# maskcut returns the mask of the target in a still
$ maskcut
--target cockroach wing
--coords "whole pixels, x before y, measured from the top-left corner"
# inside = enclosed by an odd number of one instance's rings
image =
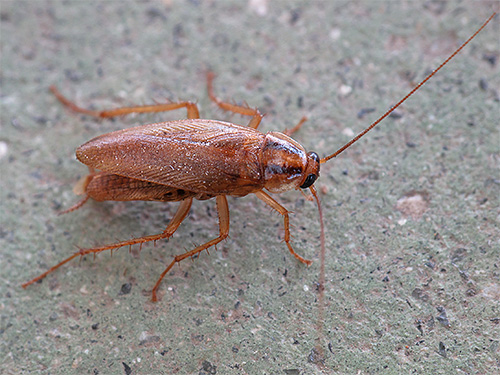
[[[260,157],[265,135],[255,129],[219,121],[198,119],[188,119],[140,126],[108,133],[95,138],[79,147],[76,152],[78,160],[90,167],[122,176],[151,182],[189,191],[216,195],[223,194],[241,196],[262,189],[263,185],[263,174]]]
[[[118,175],[102,171],[96,174],[87,175],[88,182],[83,192],[96,201],[132,201],[136,200],[149,201],[160,201],[167,202],[180,201],[190,197],[200,200],[209,199],[214,196],[202,193],[197,193],[183,189],[179,189],[161,184],[159,184]]]

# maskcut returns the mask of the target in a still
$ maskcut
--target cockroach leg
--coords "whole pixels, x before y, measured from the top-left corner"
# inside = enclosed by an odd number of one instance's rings
[[[285,131],[283,133],[289,136],[290,136],[301,128],[303,124],[307,121],[307,117],[305,116],[303,116],[297,125],[290,129],[285,129]]]
[[[160,234],[153,235],[136,238],[129,240],[94,248],[86,249],[81,249],[66,259],[51,268],[37,277],[23,284],[22,287],[24,288],[46,277],[46,276],[73,259],[78,256],[83,256],[89,254],[96,254],[103,251],[110,250],[126,246],[130,246],[136,244],[141,244],[147,242],[154,241],[171,237],[178,228],[189,212],[192,202],[192,198],[187,198],[181,202],[174,216],[164,231]]]
[[[300,192],[306,200],[311,201],[315,200],[314,199],[312,195],[309,195],[304,192],[305,191],[301,189],[300,191],[299,189]]]
[[[311,265],[313,262],[302,257],[294,251],[290,243],[289,217],[289,211],[282,206],[269,195],[261,190],[254,193],[256,196],[272,208],[277,211],[283,216],[284,220],[285,237],[284,240],[291,254],[297,259],[301,262],[307,265]]]
[[[177,255],[160,276],[152,290],[152,301],[157,302],[157,292],[162,280],[175,264],[185,259],[193,256],[217,244],[228,237],[229,229],[229,210],[227,200],[224,195],[218,195],[216,199],[219,221],[219,236],[216,238],[204,244],[199,246],[192,250],[180,255]]]
[[[247,126],[252,128],[257,129],[263,117],[263,116],[257,108],[251,108],[247,106],[234,104],[222,101],[215,96],[213,88],[213,81],[216,75],[212,72],[207,72],[207,88],[208,94],[211,100],[217,104],[221,109],[231,112],[236,113],[247,116],[252,116],[252,118]]]
[[[55,97],[65,106],[69,108],[71,110],[75,112],[81,113],[92,116],[96,117],[100,117],[100,112],[98,111],[88,110],[84,108],[78,106],[74,103],[61,94],[59,90],[54,86],[50,86],[49,90],[50,90]]]
[[[70,207],[57,213],[59,215],[63,215],[76,210],[80,208],[87,202],[90,197],[86,194],[82,199]]]
[[[125,115],[133,113],[140,113],[163,112],[169,111],[181,108],[187,108],[187,119],[195,119],[199,118],[199,112],[196,104],[188,101],[141,106],[128,107],[124,107],[108,110],[98,111],[88,110],[77,105],[62,95],[58,89],[54,86],[50,86],[50,90],[63,105],[75,112],[81,113],[100,118],[107,118]]]

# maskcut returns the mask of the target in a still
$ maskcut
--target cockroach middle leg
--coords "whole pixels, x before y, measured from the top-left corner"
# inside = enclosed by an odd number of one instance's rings
[[[257,108],[251,108],[247,106],[234,104],[222,101],[215,96],[213,88],[213,81],[216,75],[212,72],[207,72],[207,88],[208,94],[211,100],[217,104],[221,109],[231,112],[236,113],[247,116],[253,116],[248,125],[248,126],[252,128],[257,129],[263,117],[263,116]]]
[[[225,239],[226,239],[229,233],[229,211],[227,199],[224,195],[218,195],[216,199],[219,221],[219,235],[218,237],[199,246],[192,250],[180,255],[175,256],[174,260],[169,265],[160,276],[152,290],[152,301],[157,302],[157,295],[156,293],[160,285],[162,280],[175,264],[187,258],[192,257],[204,250],[216,245]]]
[[[285,129],[285,131],[283,131],[283,133],[289,136],[298,131],[307,120],[307,116],[303,116],[297,125],[290,129]]]
[[[195,119],[199,118],[199,112],[196,104],[188,101],[177,102],[140,106],[126,107],[122,107],[109,110],[95,111],[86,109],[79,106],[74,103],[61,94],[59,90],[55,86],[51,86],[50,90],[61,103],[73,111],[100,118],[108,118],[125,115],[133,113],[142,113],[163,112],[170,111],[181,108],[187,108],[187,119]]]
[[[269,195],[262,190],[254,193],[256,196],[272,208],[277,211],[283,216],[284,220],[285,237],[284,240],[291,254],[297,259],[301,262],[307,265],[311,265],[312,261],[306,259],[301,256],[294,251],[290,243],[289,215],[289,211],[284,207],[282,206]]]
[[[130,246],[136,244],[142,244],[146,242],[155,241],[171,237],[178,228],[189,212],[192,202],[192,198],[187,198],[181,202],[175,214],[164,231],[159,234],[135,238],[130,240],[124,241],[89,249],[81,249],[66,259],[51,268],[37,277],[23,284],[22,287],[24,288],[46,277],[46,276],[73,259],[79,256],[83,256],[89,254],[94,254],[94,255],[103,251],[110,250],[126,246]]]
[[[251,108],[247,106],[237,105],[232,103],[224,102],[217,98],[214,93],[213,86],[213,81],[216,75],[212,72],[207,72],[207,88],[208,94],[211,100],[215,102],[221,109],[242,115],[253,116],[248,126],[256,129],[259,125],[264,115],[262,115],[258,109]],[[302,127],[303,123],[307,121],[307,117],[303,116],[297,125],[290,129],[286,129],[283,133],[289,136],[297,131]]]

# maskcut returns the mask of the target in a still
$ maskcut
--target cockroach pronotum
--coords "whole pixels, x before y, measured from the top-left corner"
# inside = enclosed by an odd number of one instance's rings
[[[229,211],[226,195],[241,197],[252,193],[284,217],[284,240],[291,254],[300,262],[309,265],[312,263],[295,252],[290,243],[289,212],[265,191],[279,193],[294,189],[309,189],[318,206],[321,228],[321,263],[320,286],[324,279],[324,260],[325,246],[323,222],[320,203],[314,184],[319,176],[320,165],[337,156],[358,140],[395,110],[445,65],[486,26],[497,13],[493,13],[478,30],[439,66],[395,105],[349,142],[332,154],[321,159],[315,152],[308,152],[288,135],[301,126],[305,118],[291,131],[283,133],[277,132],[262,133],[257,130],[263,116],[257,109],[222,101],[215,96],[213,88],[213,73],[207,73],[208,95],[221,109],[251,117],[248,127],[214,120],[200,119],[196,104],[187,101],[136,107],[126,107],[104,111],[93,111],[82,108],[65,98],[55,87],[50,87],[53,93],[61,103],[76,112],[102,118],[118,116],[134,113],[159,112],[187,108],[187,119],[146,125],[117,131],[99,136],[80,146],[76,151],[77,159],[89,167],[90,172],[79,185],[85,198],[64,212],[69,212],[79,208],[90,198],[100,201],[122,201],[147,200],[167,202],[180,201],[180,205],[163,233],[133,239],[93,248],[80,250],[35,278],[23,284],[23,288],[38,281],[76,257],[167,238],[173,235],[189,212],[193,199],[203,200],[215,198],[219,217],[219,236],[183,254],[176,256],[160,276],[152,290],[152,300],[157,302],[157,291],[163,278],[174,265],[184,259],[192,257],[224,240],[229,234]]]

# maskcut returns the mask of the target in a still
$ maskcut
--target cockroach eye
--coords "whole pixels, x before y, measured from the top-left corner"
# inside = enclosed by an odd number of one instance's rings
[[[307,155],[307,166],[304,172],[304,175],[307,175],[303,183],[303,184],[299,187],[303,189],[308,188],[316,181],[319,176],[320,164],[320,159],[318,155],[314,152],[309,152]]]
[[[303,185],[300,186],[300,188],[304,189],[308,188],[316,181],[317,177],[317,175],[313,174],[309,174],[306,179]]]

